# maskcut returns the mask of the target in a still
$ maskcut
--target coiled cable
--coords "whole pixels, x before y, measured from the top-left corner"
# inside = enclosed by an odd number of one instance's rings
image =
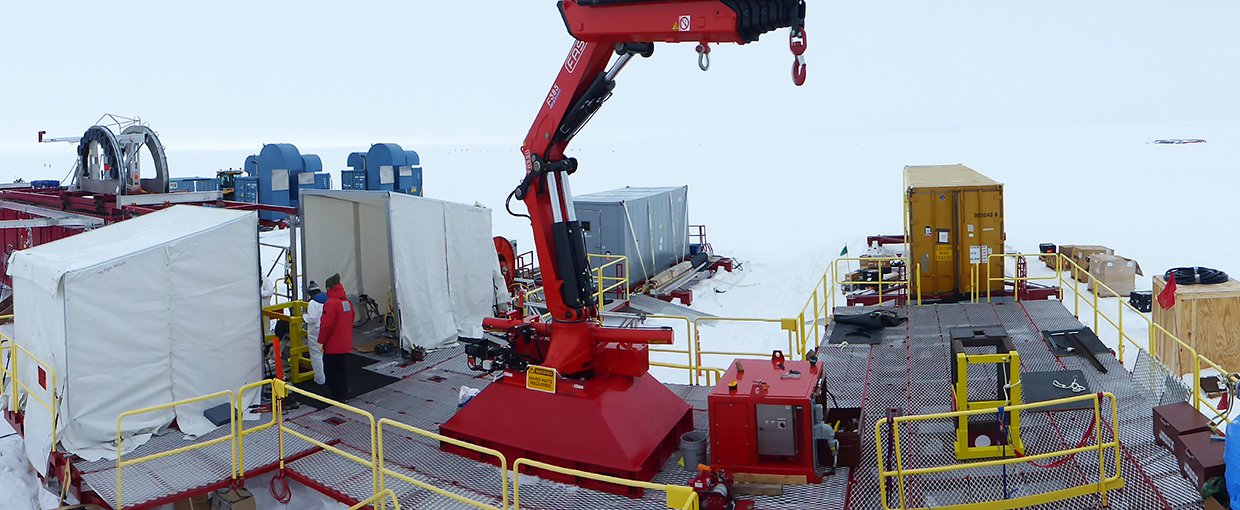
[[[1174,276],[1177,285],[1216,284],[1229,282],[1229,277],[1225,272],[1211,268],[1201,267],[1182,267],[1170,269],[1165,273],[1164,278],[1169,281]]]

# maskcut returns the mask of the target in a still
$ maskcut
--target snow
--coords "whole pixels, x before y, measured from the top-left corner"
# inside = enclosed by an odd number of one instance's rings
[[[41,488],[35,471],[28,461],[25,452],[23,441],[5,420],[0,420],[0,496],[0,510],[39,510],[58,506],[56,497]]]

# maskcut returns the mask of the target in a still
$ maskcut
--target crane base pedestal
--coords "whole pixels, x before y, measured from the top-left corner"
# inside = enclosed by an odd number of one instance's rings
[[[526,389],[524,373],[508,372],[502,380],[491,384],[471,400],[439,428],[442,435],[501,451],[510,463],[519,458],[526,458],[559,466],[629,479],[648,481],[658,472],[665,461],[678,448],[680,435],[693,429],[691,407],[648,373],[638,377],[615,376],[599,377],[584,381],[560,379],[555,393]],[[621,495],[640,497],[642,490],[527,468],[522,470],[545,478]],[[441,442],[441,450],[495,464],[496,458]]]

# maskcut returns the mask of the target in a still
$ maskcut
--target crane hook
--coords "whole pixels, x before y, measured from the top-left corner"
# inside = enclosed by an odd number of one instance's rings
[[[703,71],[708,71],[710,66],[710,59],[709,55],[711,51],[709,45],[705,43],[701,43],[696,48],[698,55],[698,66]]]
[[[792,75],[793,81],[796,86],[801,86],[805,83],[807,72],[807,67],[804,55],[807,48],[807,34],[803,27],[791,30],[789,36],[789,44],[790,50],[794,56],[794,60],[792,68]]]

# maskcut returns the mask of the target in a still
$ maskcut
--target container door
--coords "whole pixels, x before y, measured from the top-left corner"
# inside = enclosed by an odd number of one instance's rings
[[[956,270],[956,235],[954,218],[955,198],[950,190],[923,189],[910,192],[909,201],[909,222],[911,263],[914,271],[920,268],[921,293],[925,298],[955,293],[958,288]]]
[[[1004,261],[1002,257],[992,257],[991,255],[1003,253],[1002,200],[1002,192],[993,188],[983,190],[963,190],[959,192],[959,208],[960,212],[958,229],[961,234],[959,252],[961,256],[958,270],[962,277],[962,292],[966,294],[973,292],[972,272],[976,266],[976,276],[979,294],[985,294],[987,287],[993,292],[1003,291]]]

